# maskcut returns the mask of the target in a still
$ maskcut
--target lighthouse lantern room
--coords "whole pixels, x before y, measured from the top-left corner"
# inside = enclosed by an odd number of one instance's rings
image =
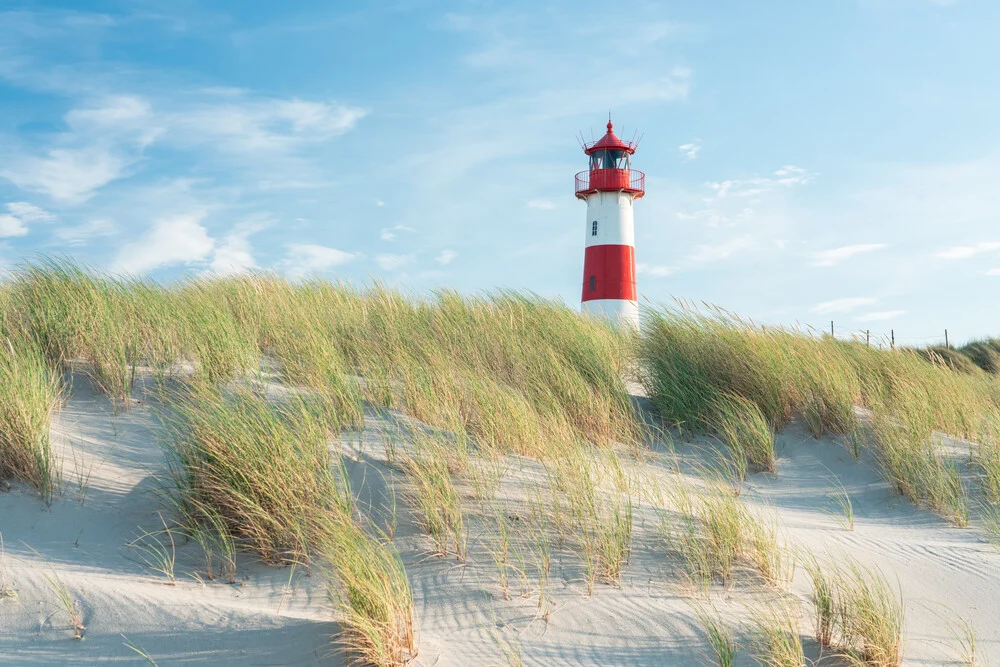
[[[582,290],[582,310],[617,322],[635,327],[639,326],[634,245],[633,202],[644,195],[644,173],[631,169],[631,158],[636,150],[636,143],[621,140],[613,131],[613,125],[609,118],[606,134],[600,139],[582,147],[589,158],[589,169],[576,174],[576,196],[587,202],[587,215],[584,270]]]

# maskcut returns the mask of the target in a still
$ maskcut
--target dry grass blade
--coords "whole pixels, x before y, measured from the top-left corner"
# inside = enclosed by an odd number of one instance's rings
[[[466,540],[463,514],[459,497],[451,478],[447,444],[434,437],[418,439],[415,453],[405,459],[405,469],[415,485],[415,497],[422,514],[424,527],[435,540],[438,555],[444,556],[453,551],[459,560],[464,560],[466,551]]]
[[[160,513],[159,517],[164,529],[155,533],[145,532],[126,546],[136,550],[149,568],[166,576],[170,585],[175,585],[176,546],[172,532]],[[160,535],[166,535],[169,546],[160,540]]]
[[[85,627],[82,620],[82,616],[73,597],[68,588],[59,578],[54,571],[50,573],[43,573],[43,575],[57,595],[60,605],[67,615],[70,621],[74,637],[78,641],[82,640],[84,636]]]
[[[712,409],[708,422],[728,448],[731,456],[744,459],[758,471],[775,472],[775,451],[773,430],[756,404],[734,393],[729,393],[719,398]]]
[[[813,582],[813,602],[816,613],[816,637],[821,645],[831,647],[841,655],[857,664],[872,667],[897,667],[902,664],[903,654],[902,632],[904,617],[904,605],[898,588],[894,591],[879,569],[865,566],[853,559],[847,559],[845,565],[828,574],[814,558],[809,560],[807,566]]]
[[[122,639],[125,640],[122,645],[124,646],[132,651],[142,658],[149,664],[157,667],[157,664],[153,658],[145,651],[129,642],[129,641],[125,635],[121,635]]]
[[[806,664],[799,628],[798,613],[791,601],[786,600],[761,602],[751,609],[752,619],[751,637],[755,656],[758,663],[767,667],[801,667]]]
[[[731,667],[734,663],[739,648],[731,629],[721,618],[716,608],[697,605],[693,607],[711,648],[714,663],[721,667]]]

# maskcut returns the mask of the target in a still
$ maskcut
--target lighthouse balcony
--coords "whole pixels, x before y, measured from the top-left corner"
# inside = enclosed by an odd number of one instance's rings
[[[644,184],[645,176],[643,172],[637,170],[613,169],[593,169],[577,173],[575,179],[575,191],[578,198],[584,199],[589,195],[599,191],[608,192],[614,192],[621,191],[631,193],[636,199],[644,196]]]

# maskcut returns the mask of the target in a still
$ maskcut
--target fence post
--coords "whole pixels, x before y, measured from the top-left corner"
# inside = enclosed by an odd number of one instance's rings
[[[831,328],[830,326],[831,332],[831,337],[833,337],[835,336],[834,331],[834,322],[835,321],[831,320]]]
[[[866,330],[866,347],[870,347],[870,330]]]
[[[948,330],[946,328],[945,331],[945,343],[946,349],[950,349],[948,334]]]
[[[891,329],[891,349],[893,350],[895,349],[894,336],[894,329]]]

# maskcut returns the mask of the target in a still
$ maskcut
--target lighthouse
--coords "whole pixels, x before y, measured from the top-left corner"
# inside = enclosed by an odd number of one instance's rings
[[[609,117],[606,134],[596,142],[582,145],[589,160],[589,168],[576,175],[575,194],[587,204],[584,268],[581,311],[601,316],[615,322],[635,327],[639,327],[634,242],[633,203],[644,195],[644,173],[631,169],[631,157],[635,152],[637,144],[621,140],[615,133]]]

